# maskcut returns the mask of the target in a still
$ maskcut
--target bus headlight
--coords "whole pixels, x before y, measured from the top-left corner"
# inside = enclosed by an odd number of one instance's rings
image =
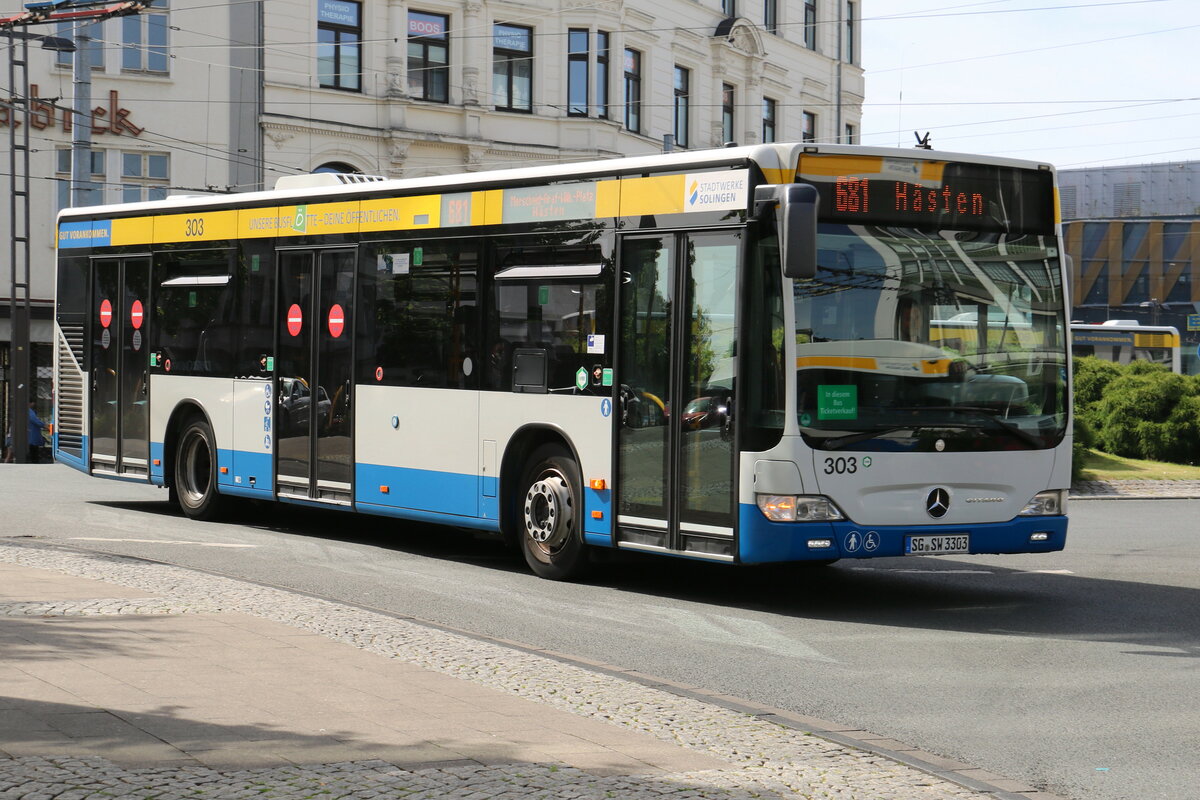
[[[1064,515],[1066,510],[1068,490],[1049,490],[1038,493],[1025,507],[1019,514],[1023,516],[1035,516]]]
[[[813,522],[841,520],[846,518],[830,499],[824,496],[802,496],[759,494],[756,498],[759,509],[769,520],[779,522]]]

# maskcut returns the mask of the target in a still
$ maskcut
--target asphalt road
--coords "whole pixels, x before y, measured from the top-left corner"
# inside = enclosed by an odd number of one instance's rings
[[[180,517],[166,502],[166,493],[148,486],[91,479],[57,464],[0,466],[0,537],[32,537],[196,567],[392,611],[453,627],[631,668],[872,731],[1079,800],[1183,800],[1200,796],[1200,585],[1199,501],[1073,501],[1067,551],[1039,556],[927,558],[845,561],[826,569],[735,568],[632,555],[615,556],[587,584],[558,584],[533,578],[518,555],[468,534],[389,520],[270,506],[242,509],[230,523],[195,523]]]

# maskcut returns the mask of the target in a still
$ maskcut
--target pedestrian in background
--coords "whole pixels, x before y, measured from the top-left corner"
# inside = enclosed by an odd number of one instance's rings
[[[48,425],[39,418],[35,410],[35,402],[30,400],[28,406],[28,463],[39,463],[42,459],[42,452],[45,442],[43,431],[48,429]]]

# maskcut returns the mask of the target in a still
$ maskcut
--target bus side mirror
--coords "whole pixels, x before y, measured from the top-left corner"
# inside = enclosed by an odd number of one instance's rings
[[[815,277],[817,268],[817,221],[819,198],[816,188],[807,184],[760,185],[755,191],[756,215],[761,217],[774,209],[784,274],[789,278],[806,279]]]

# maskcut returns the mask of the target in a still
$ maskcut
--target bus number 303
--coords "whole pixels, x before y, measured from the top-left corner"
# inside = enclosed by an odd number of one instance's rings
[[[185,235],[189,237],[201,236],[204,232],[204,218],[190,218],[186,220],[185,231]]]
[[[857,472],[857,459],[853,457],[825,458],[824,474],[852,474]]]

